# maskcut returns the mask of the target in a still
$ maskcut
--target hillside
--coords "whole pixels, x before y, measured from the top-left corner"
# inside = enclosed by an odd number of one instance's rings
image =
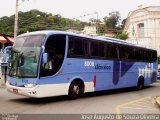
[[[18,30],[18,34],[20,34],[24,33],[28,31],[31,32],[31,31],[44,30],[48,30],[46,29],[53,30],[61,30],[63,31],[71,29],[78,30],[83,30],[84,27],[87,23],[76,20],[65,18],[60,15],[55,15],[46,13],[36,10],[30,10],[32,11],[24,12],[19,12]],[[11,35],[13,35],[14,25],[14,15],[13,15],[9,17],[5,16],[1,18],[0,19],[0,33]]]

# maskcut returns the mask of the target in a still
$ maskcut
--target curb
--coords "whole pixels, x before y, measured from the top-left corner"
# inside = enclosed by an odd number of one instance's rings
[[[160,96],[156,98],[156,103],[160,108]]]

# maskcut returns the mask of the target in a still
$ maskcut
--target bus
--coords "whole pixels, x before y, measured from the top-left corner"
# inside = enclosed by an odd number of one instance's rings
[[[136,88],[141,89],[146,85],[153,83],[157,80],[157,54],[156,50],[150,49],[126,42],[125,41],[112,38],[97,36],[92,36],[80,35],[72,33],[60,31],[36,31],[34,32],[26,33],[18,36],[16,39],[9,56],[7,72],[7,80],[6,84],[7,90],[13,93],[37,98],[53,96],[67,95],[74,99],[80,95],[89,92],[123,88],[130,87],[138,87]]]

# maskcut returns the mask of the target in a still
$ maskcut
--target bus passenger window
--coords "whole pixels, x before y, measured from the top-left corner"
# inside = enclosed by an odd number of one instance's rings
[[[98,56],[98,42],[96,42],[92,41],[91,44],[91,56],[95,57]]]
[[[102,42],[100,42],[98,46],[99,50],[99,56],[103,58],[105,53],[104,52],[104,43]]]
[[[119,59],[119,47],[116,45],[111,45],[112,50],[111,54],[112,52],[111,57],[114,59]]]
[[[88,53],[87,54],[88,48],[88,46],[87,41],[80,37],[75,37],[69,36],[69,42],[68,53],[68,57],[81,57],[81,58],[85,57],[83,58],[87,57]]]
[[[74,55],[74,47],[73,40],[69,40],[69,47],[68,54],[70,55]]]

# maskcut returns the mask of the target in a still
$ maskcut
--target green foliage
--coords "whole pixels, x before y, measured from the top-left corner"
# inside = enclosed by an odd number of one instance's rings
[[[80,21],[81,20],[76,20],[65,18],[58,14],[52,15],[54,14],[48,13],[50,14],[43,12],[39,11],[39,10],[34,9],[27,12],[19,12],[18,23],[18,34],[21,34],[26,32],[29,31],[29,32],[41,30],[62,30],[60,31],[73,30],[81,31],[83,30],[85,25],[93,25],[97,27],[97,34],[99,35],[103,35],[109,32],[117,33],[118,35],[115,36],[115,38],[123,39],[127,39],[128,37],[127,35],[123,35],[122,33],[121,35],[123,26],[118,25],[119,19],[120,17],[119,12],[115,11],[116,12],[110,12],[108,17],[104,17],[104,24],[98,19],[92,18],[89,23]],[[15,16],[13,15],[9,17],[5,16],[1,18],[0,19],[0,33],[11,35],[13,36],[14,30],[14,20]],[[124,23],[126,22],[124,21],[123,21]]]
[[[5,16],[5,17],[0,18],[0,33],[5,33],[3,34],[7,33],[8,35],[12,35],[13,33],[14,25],[13,27],[14,20],[14,16],[8,17]]]
[[[71,19],[65,18],[58,14],[56,15],[52,15],[50,12],[49,14],[33,9],[35,10],[33,10],[26,12],[19,12],[18,34],[20,34],[24,33],[28,31],[31,32],[31,31],[44,30],[60,30],[64,31],[70,29],[79,30],[83,30],[85,23],[81,22],[77,20],[76,21]],[[4,17],[0,18],[0,33],[9,34],[9,35],[13,35],[14,29],[14,15],[13,15],[9,17]]]
[[[120,16],[119,12],[118,11],[114,11],[109,13],[109,17],[107,16],[103,18],[106,26],[107,28],[108,29],[113,30],[117,27],[116,26],[118,23]]]
[[[121,34],[116,34],[116,35],[112,37],[114,38],[121,39],[122,40],[126,40],[128,38],[128,34],[124,33],[119,33]]]
[[[105,34],[106,28],[104,24],[100,24],[96,27],[98,28],[97,31],[98,34],[101,35]]]

